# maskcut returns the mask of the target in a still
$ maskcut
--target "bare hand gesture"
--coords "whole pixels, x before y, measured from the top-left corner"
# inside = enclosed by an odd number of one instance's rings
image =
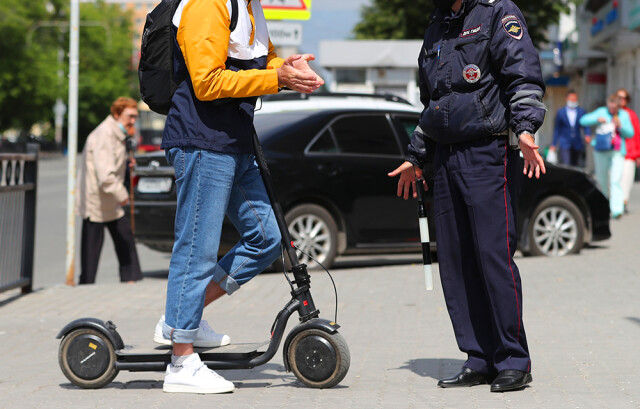
[[[293,67],[301,71],[309,73],[315,75],[316,79],[320,86],[324,84],[324,80],[313,71],[310,66],[308,62],[315,60],[315,56],[311,54],[302,54],[299,59],[294,59],[292,62]]]
[[[536,179],[539,179],[541,171],[544,175],[546,172],[544,161],[538,152],[539,146],[535,144],[533,136],[527,133],[522,133],[519,138],[519,145],[524,158],[524,165],[523,174],[528,176],[531,179],[535,173]]]
[[[310,93],[314,91],[325,83],[309,66],[307,62],[315,59],[314,55],[308,54],[301,55],[297,54],[286,59],[283,65],[277,69],[278,77],[278,83],[281,87],[285,86],[295,91],[303,93]]]
[[[402,197],[406,200],[408,200],[411,189],[413,189],[413,198],[417,198],[416,183],[416,178],[421,179],[422,177],[422,169],[412,164],[411,162],[406,161],[393,171],[387,174],[390,177],[400,176],[397,189],[397,196]],[[429,189],[425,181],[423,181],[423,186],[424,190]]]

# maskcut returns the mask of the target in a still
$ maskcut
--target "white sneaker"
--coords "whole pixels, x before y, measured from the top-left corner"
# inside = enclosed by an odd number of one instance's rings
[[[163,387],[163,392],[176,393],[198,393],[202,394],[211,393],[225,393],[234,391],[235,387],[233,383],[226,380],[215,372],[207,367],[200,359],[197,353],[193,353],[190,357],[186,359],[182,365],[177,365],[169,364],[166,369]]]
[[[207,321],[202,320],[199,326],[196,338],[194,342],[194,347],[206,347],[204,348],[224,346],[230,344],[230,337],[225,334],[218,334],[208,325]],[[162,315],[155,328],[153,340],[157,343],[165,345],[173,345],[170,339],[164,337],[162,330],[165,319],[165,315]]]

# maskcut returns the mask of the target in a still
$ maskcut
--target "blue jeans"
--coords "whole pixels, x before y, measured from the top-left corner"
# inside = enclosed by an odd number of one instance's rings
[[[194,343],[203,311],[206,288],[211,280],[219,284],[229,295],[270,265],[279,255],[281,238],[272,208],[253,154],[227,154],[192,148],[172,148],[166,152],[167,160],[175,168],[177,195],[177,208],[175,224],[175,239],[169,272],[165,318],[164,335],[175,343]],[[220,260],[216,260],[225,213],[240,234],[242,239]]]

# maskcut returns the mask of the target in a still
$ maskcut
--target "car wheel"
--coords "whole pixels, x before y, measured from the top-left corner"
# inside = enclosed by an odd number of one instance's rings
[[[570,200],[561,196],[552,196],[543,200],[535,209],[528,228],[528,236],[531,255],[558,256],[579,253],[583,245],[585,232],[585,223],[583,215],[575,204]]]
[[[295,244],[299,249],[297,253],[300,262],[307,264],[308,268],[313,269],[320,268],[316,262],[318,262],[328,269],[333,263],[337,253],[338,231],[337,224],[329,212],[322,207],[312,204],[303,204],[295,207],[288,212],[285,217],[291,237]]]

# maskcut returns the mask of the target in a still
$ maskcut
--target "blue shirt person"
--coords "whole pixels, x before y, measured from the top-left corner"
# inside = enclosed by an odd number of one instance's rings
[[[580,120],[587,112],[579,106],[578,97],[576,91],[570,90],[566,96],[566,105],[558,110],[556,116],[555,120],[553,141],[550,147],[552,151],[557,149],[560,164],[579,166],[583,161],[584,145],[584,136],[590,136],[590,129],[580,125]]]

